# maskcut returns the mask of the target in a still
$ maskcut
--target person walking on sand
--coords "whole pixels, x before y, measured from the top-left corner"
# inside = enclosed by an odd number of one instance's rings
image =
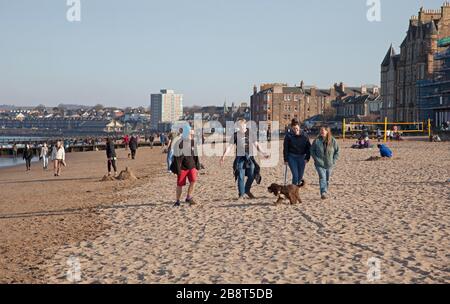
[[[40,154],[40,159],[42,160],[43,164],[43,169],[46,170],[48,169],[49,155],[49,149],[47,145],[47,143],[44,143],[41,149]]]
[[[258,141],[256,140],[257,134],[250,136],[250,131],[247,127],[247,123],[245,119],[241,119],[237,121],[238,126],[238,130],[234,135],[234,140],[232,144],[228,145],[221,159],[221,165],[224,165],[225,157],[230,153],[233,146],[236,146],[236,157],[233,166],[233,170],[238,183],[238,193],[239,197],[237,201],[241,201],[247,198],[250,199],[255,199],[255,196],[250,192],[255,178],[258,183],[259,168],[254,157],[255,151],[262,153],[265,158],[269,158],[271,156],[262,150]],[[245,177],[247,177],[247,181],[245,181]]]
[[[52,159],[54,167],[54,176],[60,176],[61,172],[62,166],[65,166],[65,150],[61,141],[57,141],[56,145],[53,147],[52,154]]]
[[[137,136],[132,136],[129,142],[129,146],[131,154],[131,157],[134,161],[136,157],[136,153],[138,148],[138,140]]]
[[[109,137],[108,136],[106,143],[107,166],[108,172],[108,176],[111,176],[112,174],[111,170],[114,169],[114,177],[118,176],[117,175],[117,168],[116,164],[117,158],[114,141]]]
[[[182,137],[172,144],[174,147],[174,157],[171,166],[171,171],[177,175],[176,202],[173,207],[179,207],[181,204],[181,199],[183,188],[186,184],[187,180],[189,180],[189,186],[186,201],[190,206],[196,205],[197,203],[194,199],[193,195],[198,177],[198,172],[201,168],[195,141],[194,140],[193,133],[189,127],[185,127]]]
[[[30,144],[26,144],[25,147],[23,154],[23,159],[25,160],[26,166],[26,171],[31,171],[31,163],[33,156],[33,150]]]
[[[130,142],[130,138],[128,134],[123,137],[123,142],[125,146],[125,151],[128,151],[129,144]]]
[[[332,135],[331,129],[328,127],[320,127],[320,135],[313,143],[311,149],[311,155],[314,160],[316,169],[319,176],[320,189],[321,197],[324,200],[328,199],[328,191],[330,182],[330,178],[334,167],[339,157],[340,150],[338,144],[336,140]]]
[[[16,160],[17,160],[18,154],[18,148],[16,143],[14,143],[12,148],[13,152],[13,159]]]
[[[149,136],[150,148],[153,149],[154,142],[155,138],[154,134],[152,134]]]
[[[284,159],[285,165],[289,167],[292,173],[293,178],[292,183],[294,185],[302,185],[306,165],[309,161],[311,156],[310,152],[311,144],[309,139],[305,132],[302,131],[298,122],[293,122],[291,126],[291,133],[287,134],[284,140]]]

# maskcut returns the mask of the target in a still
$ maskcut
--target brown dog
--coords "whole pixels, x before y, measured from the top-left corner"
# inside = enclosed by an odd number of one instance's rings
[[[283,200],[289,200],[291,205],[297,204],[298,203],[302,203],[299,192],[300,188],[304,187],[305,183],[303,181],[302,184],[298,186],[293,185],[283,186],[276,184],[272,184],[268,189],[269,193],[273,193],[274,195],[278,197],[278,199],[275,203],[276,205],[280,204]]]

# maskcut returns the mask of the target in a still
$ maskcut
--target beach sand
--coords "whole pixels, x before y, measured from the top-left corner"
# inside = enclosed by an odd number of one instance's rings
[[[284,183],[283,163],[274,168],[263,168],[263,184],[254,187],[255,200],[236,203],[237,192],[232,172],[232,156],[222,168],[217,157],[201,159],[207,169],[201,172],[195,198],[200,204],[194,207],[173,208],[175,177],[167,172],[161,150],[139,150],[140,159],[134,164],[128,160],[120,160],[121,169],[129,165],[140,179],[134,183],[98,182],[104,174],[102,153],[82,153],[70,155],[69,165],[62,178],[73,179],[61,182],[37,182],[42,173],[32,171],[30,176],[16,168],[0,172],[3,197],[12,198],[0,204],[0,221],[2,237],[7,242],[1,244],[0,282],[19,282],[70,283],[67,278],[75,259],[80,265],[81,283],[368,283],[372,282],[370,259],[379,259],[380,277],[375,277],[375,283],[450,283],[450,183],[450,144],[409,141],[390,144],[396,157],[390,161],[366,162],[369,157],[379,155],[377,150],[351,150],[352,141],[341,142],[341,156],[332,179],[329,201],[320,200],[317,175],[312,162],[308,165],[305,178],[309,185],[302,192],[303,204],[295,206],[273,206],[275,199],[266,190],[272,182]],[[72,208],[77,211],[63,211]]]

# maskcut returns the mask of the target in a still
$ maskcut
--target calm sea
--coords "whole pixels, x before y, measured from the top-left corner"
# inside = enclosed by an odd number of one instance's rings
[[[25,162],[19,154],[19,157],[16,159],[15,160],[11,157],[0,157],[0,169],[3,168],[15,166],[19,165],[23,165],[25,168]],[[33,163],[35,163],[39,161],[39,158],[35,156],[32,160]]]

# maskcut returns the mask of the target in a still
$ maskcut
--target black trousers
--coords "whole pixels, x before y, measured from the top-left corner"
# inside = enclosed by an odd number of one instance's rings
[[[31,158],[27,158],[25,159],[26,163],[26,166],[27,170],[31,168]]]
[[[114,172],[117,172],[116,161],[117,160],[108,160],[108,172],[111,172],[112,167],[114,170]]]
[[[136,150],[134,149],[131,150],[131,155],[132,159],[135,159],[136,155]]]

